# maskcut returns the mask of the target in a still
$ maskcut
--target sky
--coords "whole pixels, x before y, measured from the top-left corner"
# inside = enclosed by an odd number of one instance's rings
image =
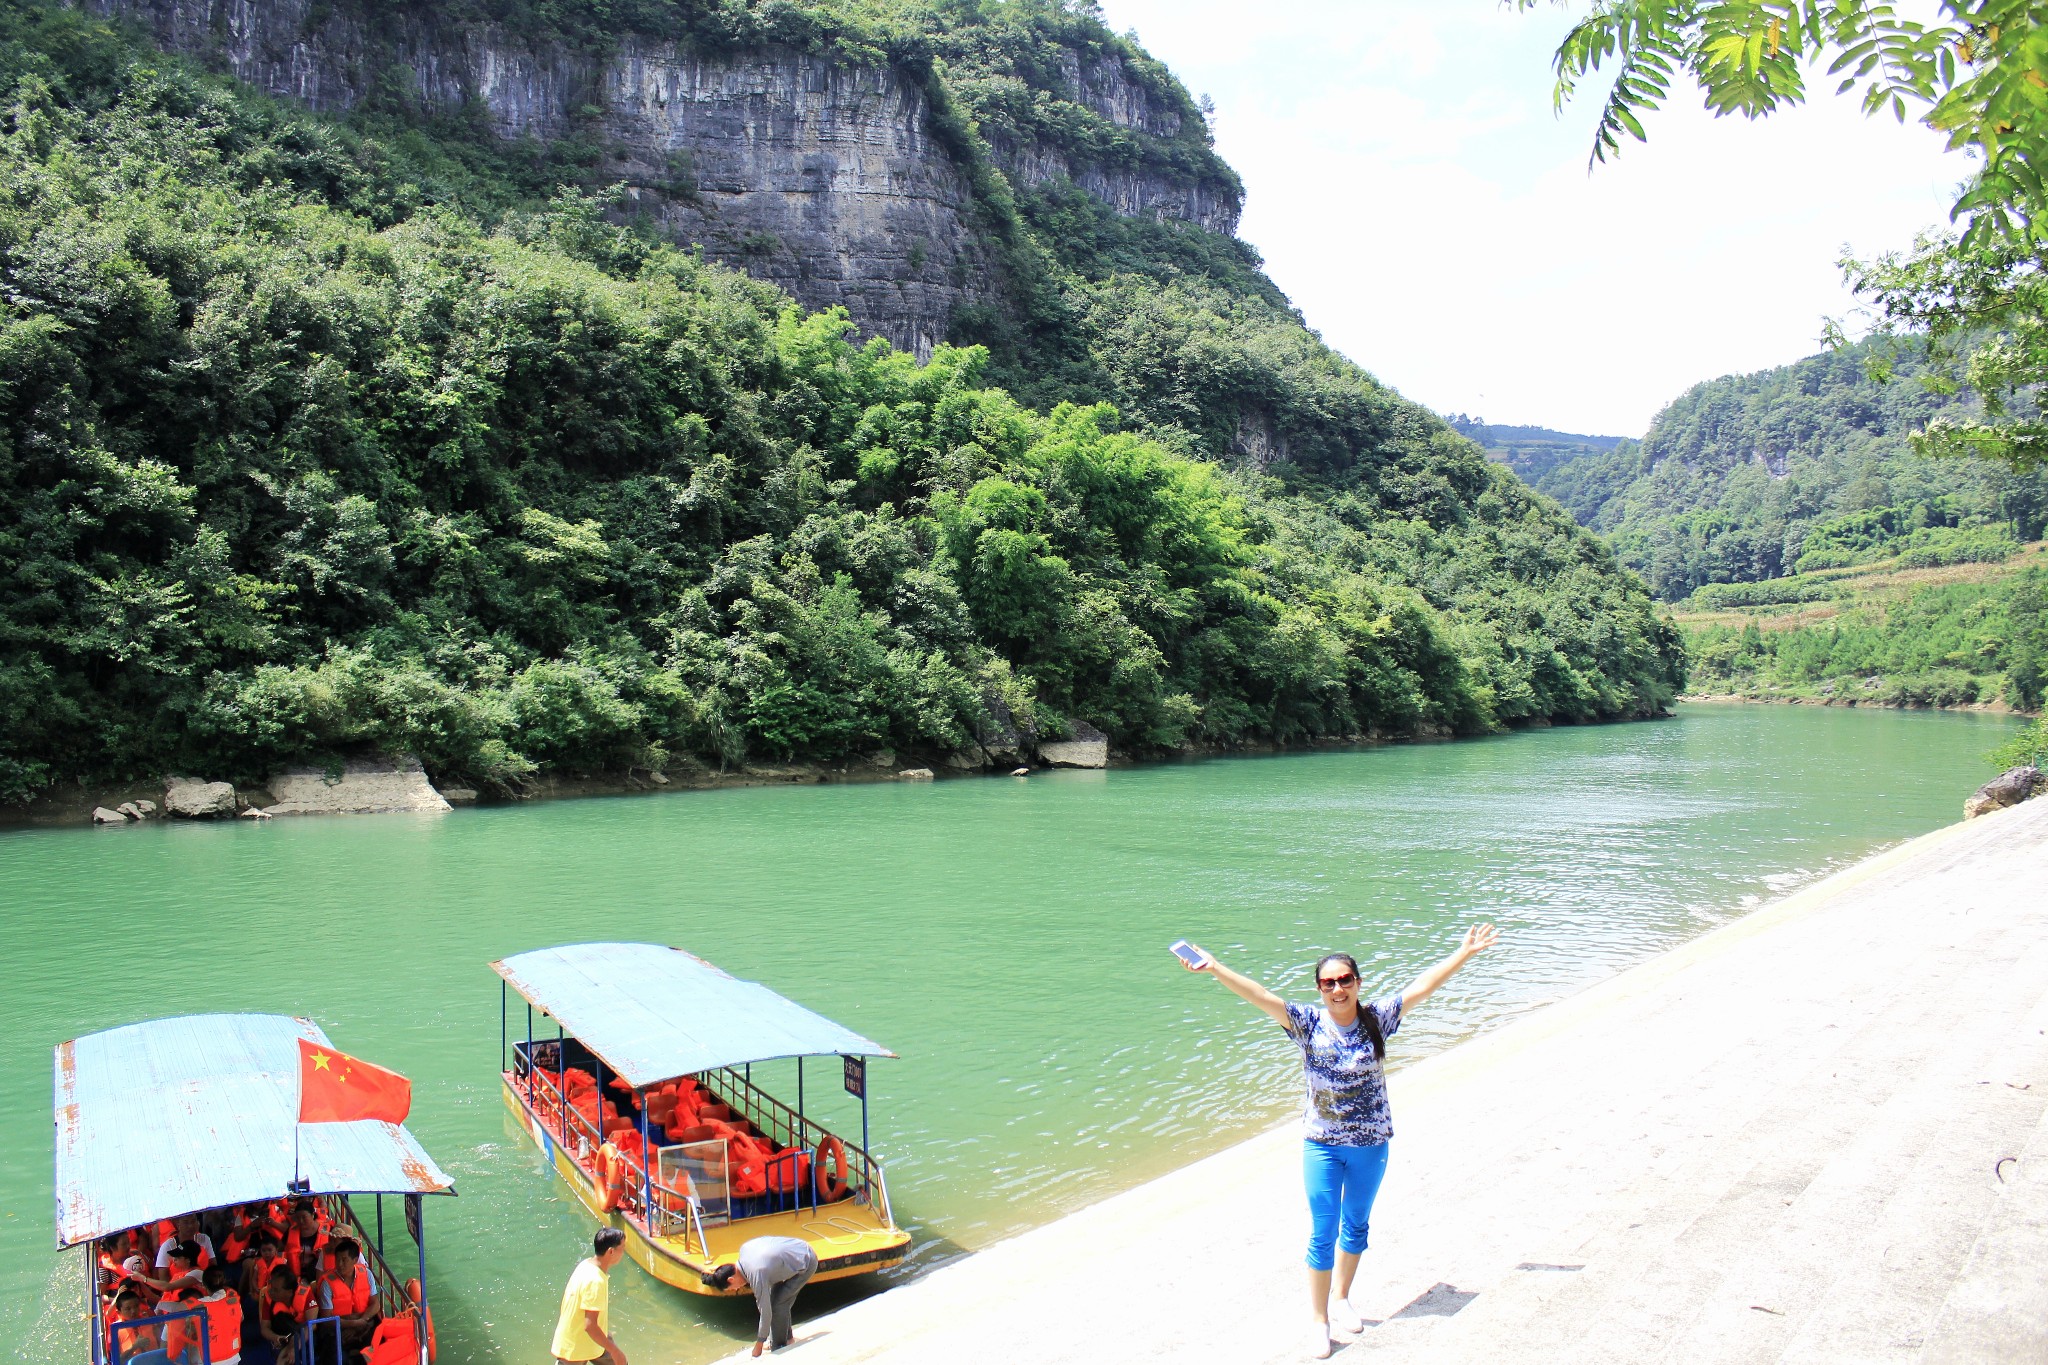
[[[1917,123],[1868,118],[1821,77],[1811,104],[1756,122],[1711,118],[1684,86],[1616,161],[1586,169],[1602,86],[1589,83],[1561,118],[1552,111],[1550,57],[1573,12],[1547,6],[1518,15],[1493,0],[1101,0],[1105,19],[1169,65],[1193,93],[1214,98],[1216,147],[1246,182],[1241,236],[1264,255],[1269,273],[1328,343],[1386,383],[1436,411],[1591,434],[1640,436],[1661,407],[1700,381],[1779,365],[1817,352],[1826,318],[1854,320],[1859,301],[1843,286],[1838,258],[1908,248],[1917,232],[1942,226],[1968,164]]]

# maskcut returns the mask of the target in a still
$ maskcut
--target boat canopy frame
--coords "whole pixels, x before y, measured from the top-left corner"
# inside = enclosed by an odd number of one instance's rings
[[[95,1246],[108,1235],[175,1217],[279,1198],[317,1198],[341,1203],[366,1237],[370,1230],[348,1203],[348,1195],[372,1195],[376,1201],[375,1260],[381,1264],[380,1295],[395,1290],[384,1255],[383,1195],[403,1195],[405,1220],[418,1248],[421,1318],[427,1316],[424,1210],[426,1194],[455,1196],[454,1185],[405,1126],[379,1120],[299,1124],[299,1040],[333,1048],[322,1027],[305,1017],[256,1014],[210,1014],[170,1017],[126,1025],[64,1042],[55,1049],[55,1212],[58,1249],[84,1246],[93,1361],[107,1358],[105,1325],[100,1320]],[[202,1355],[211,1351],[201,1332]]]
[[[553,1019],[637,1092],[682,1077],[765,1061],[816,1056],[897,1057],[895,1052],[755,982],[742,980],[681,949],[651,943],[601,942],[565,945],[510,956],[490,964],[512,991]],[[689,1010],[687,1025],[676,1022],[678,1007]]]

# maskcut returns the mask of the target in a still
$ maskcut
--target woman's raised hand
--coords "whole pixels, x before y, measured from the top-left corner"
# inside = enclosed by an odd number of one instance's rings
[[[1495,945],[1498,941],[1499,934],[1495,925],[1487,923],[1472,927],[1466,931],[1459,950],[1462,956],[1469,957]]]
[[[1187,971],[1194,972],[1208,971],[1215,966],[1215,959],[1204,949],[1190,942],[1187,946],[1193,949],[1200,954],[1202,960],[1199,965],[1187,962],[1183,959],[1182,964]]]

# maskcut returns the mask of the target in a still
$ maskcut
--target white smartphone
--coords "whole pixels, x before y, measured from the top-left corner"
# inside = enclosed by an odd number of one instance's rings
[[[1200,969],[1208,963],[1205,955],[1186,940],[1182,940],[1171,945],[1170,951],[1184,962],[1189,968]]]

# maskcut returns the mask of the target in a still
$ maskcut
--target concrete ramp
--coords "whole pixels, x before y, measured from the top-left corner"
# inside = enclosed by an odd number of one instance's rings
[[[1391,1081],[1397,1136],[1353,1302],[1376,1325],[1338,1343],[1337,1361],[1522,1362],[2048,1362],[2048,799],[1926,835],[1558,1004],[1401,1071]],[[1303,1359],[1306,1315],[1298,1141],[1292,1127],[1266,1135],[800,1328],[791,1362],[1277,1362]]]

